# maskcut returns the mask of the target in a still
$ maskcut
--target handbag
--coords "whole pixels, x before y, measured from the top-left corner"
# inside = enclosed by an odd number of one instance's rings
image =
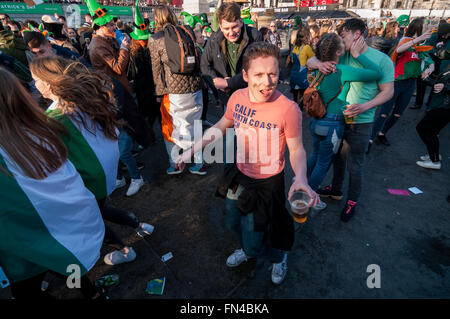
[[[317,119],[323,118],[326,114],[326,106],[323,102],[317,89],[317,87],[324,78],[325,74],[319,72],[309,86],[305,91],[303,95],[303,105],[305,112],[308,117],[313,117]],[[337,94],[329,101],[328,100],[327,105],[333,101],[341,92],[345,83],[344,82]]]

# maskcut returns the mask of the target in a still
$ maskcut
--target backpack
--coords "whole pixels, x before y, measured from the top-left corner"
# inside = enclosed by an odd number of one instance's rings
[[[164,34],[166,49],[168,57],[168,65],[172,73],[177,74],[191,75],[199,71],[199,59],[195,44],[194,33],[185,26],[176,26],[169,24],[164,27]]]
[[[302,51],[304,46],[302,45],[300,49],[298,54],[291,53],[292,57],[291,58],[293,62],[293,67],[290,74],[290,85],[293,90],[297,87],[299,88],[297,89],[304,89],[308,87],[307,75],[308,71],[307,67],[305,66],[301,66],[299,57]]]
[[[317,119],[323,118],[326,114],[326,106],[323,102],[317,90],[317,87],[323,79],[325,75],[322,73],[320,71],[305,91],[303,95],[303,107],[307,116],[309,117],[313,117]],[[338,93],[329,101],[328,101],[327,105],[333,101],[339,95],[343,88],[343,85]]]

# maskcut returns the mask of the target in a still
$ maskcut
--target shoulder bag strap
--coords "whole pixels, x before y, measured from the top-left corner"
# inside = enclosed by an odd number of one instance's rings
[[[344,82],[337,94],[329,101],[328,100],[327,105],[331,103],[334,99],[336,99],[341,92],[346,82]]]

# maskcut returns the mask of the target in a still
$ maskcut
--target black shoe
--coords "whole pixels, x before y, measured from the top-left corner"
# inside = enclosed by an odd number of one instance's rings
[[[349,200],[348,200],[341,213],[341,221],[346,222],[348,222],[356,212],[356,202]]]
[[[419,109],[422,107],[418,105],[413,105],[415,106],[411,106],[410,109]]]
[[[332,185],[330,185],[323,188],[318,189],[316,192],[318,194],[322,197],[329,197],[335,200],[341,200],[343,196],[342,192],[340,191],[334,190],[332,187]]]
[[[390,144],[387,139],[385,135],[378,135],[377,138],[378,142],[384,145],[389,146],[390,146]]]

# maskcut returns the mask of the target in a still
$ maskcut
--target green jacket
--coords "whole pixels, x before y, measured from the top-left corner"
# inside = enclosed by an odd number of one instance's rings
[[[5,54],[14,57],[27,67],[29,66],[27,58],[26,53],[29,50],[27,45],[23,39],[21,38],[14,37],[13,33],[9,30],[0,31],[0,50]]]

